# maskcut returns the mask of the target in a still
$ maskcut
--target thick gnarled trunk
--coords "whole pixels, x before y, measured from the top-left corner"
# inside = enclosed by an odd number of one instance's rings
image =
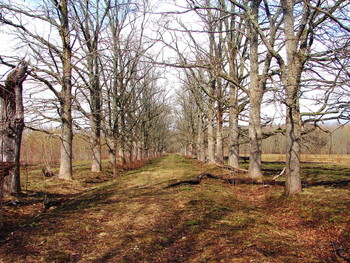
[[[12,163],[12,169],[10,169],[5,177],[0,181],[4,184],[0,186],[2,190],[2,194],[7,195],[13,193],[18,193],[21,191],[20,178],[20,154],[22,135],[24,127],[24,112],[23,107],[22,84],[27,75],[27,63],[22,61],[8,76],[4,86],[0,86],[1,110],[1,153],[2,157],[1,161],[4,162]],[[1,173],[0,176],[4,176]]]

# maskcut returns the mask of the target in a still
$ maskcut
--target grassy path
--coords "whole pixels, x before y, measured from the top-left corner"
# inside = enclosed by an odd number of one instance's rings
[[[193,165],[191,161],[175,155],[170,155],[154,161],[149,165],[130,172],[126,175],[106,183],[53,210],[48,211],[29,224],[22,227],[0,240],[0,262],[236,262],[342,262],[332,249],[330,241],[346,243],[349,236],[349,192],[345,190],[320,187],[305,191],[301,197],[291,199],[281,198],[281,189],[277,187],[263,188],[259,186],[230,186],[216,180],[206,180],[203,184],[196,186],[181,186],[168,189],[163,188],[171,183],[191,178],[209,168]]]

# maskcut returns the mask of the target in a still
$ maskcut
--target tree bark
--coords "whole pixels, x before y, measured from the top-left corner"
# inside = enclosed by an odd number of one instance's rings
[[[70,42],[70,31],[69,27],[68,6],[68,0],[62,0],[60,4],[57,8],[59,9],[61,24],[59,30],[61,38],[63,50],[62,55],[63,76],[62,77],[62,90],[60,94],[60,99],[61,113],[60,115],[62,123],[61,134],[61,155],[60,168],[59,172],[58,177],[62,179],[71,180],[73,179],[72,174],[72,145],[73,141],[72,120],[72,96],[71,92],[72,88],[72,66],[71,62],[72,54],[72,48]]]
[[[287,64],[282,71],[282,80],[286,93],[286,133],[287,139],[286,162],[286,176],[285,195],[289,196],[301,193],[300,162],[301,125],[301,120],[299,103],[300,85],[301,74],[303,65],[301,59],[300,54],[297,53],[298,43],[294,30],[293,0],[282,0],[281,2],[283,9],[283,18],[287,56]]]
[[[73,139],[72,126],[71,105],[70,101],[66,102],[66,99],[61,105],[62,112],[61,113],[62,122],[61,135],[61,149],[60,168],[59,172],[58,177],[62,179],[71,180],[73,179],[72,174],[72,143]]]
[[[205,152],[204,135],[204,131],[203,118],[201,113],[199,113],[198,116],[198,130],[197,145],[198,143],[197,150],[197,157],[199,161],[205,162]]]
[[[235,168],[239,168],[239,138],[240,134],[239,131],[238,116],[239,114],[237,96],[237,89],[234,85],[230,85],[230,100],[229,121],[229,133],[230,131],[229,138],[230,142],[229,143],[229,154],[228,165],[233,167]]]
[[[137,160],[141,160],[143,159],[142,154],[142,140],[139,139],[137,142],[136,146],[137,144],[137,148],[136,151],[137,157],[136,156]]]
[[[262,176],[261,167],[261,146],[262,140],[261,117],[261,107],[263,92],[259,84],[259,72],[258,49],[258,34],[251,24],[250,26],[250,92],[249,96],[250,100],[249,123],[250,150],[249,157],[249,176],[252,178],[257,178]],[[259,1],[253,0],[251,4],[252,19],[256,22],[258,21],[258,15]]]
[[[108,164],[111,169],[112,167],[113,175],[116,176],[117,174],[117,154],[119,150],[116,141],[117,143],[117,140],[109,137],[106,137],[108,149]]]
[[[81,46],[86,46],[87,48],[85,57],[86,57],[88,75],[88,79],[86,82],[87,87],[83,87],[89,92],[90,99],[89,97],[88,101],[90,108],[89,114],[84,111],[84,115],[89,118],[91,129],[91,141],[92,159],[91,172],[101,172],[102,168],[101,159],[101,124],[102,104],[100,79],[99,50],[101,27],[106,16],[105,15],[109,8],[109,6],[103,7],[99,1],[95,2],[90,0],[79,0],[71,3],[77,20],[77,24],[80,28],[81,32],[77,32],[81,34],[80,42]],[[81,13],[81,10],[90,10],[87,12]],[[99,14],[102,10],[103,15]]]
[[[101,144],[100,131],[99,133],[96,129],[95,131],[93,131],[91,136],[92,154],[92,162],[91,171],[94,172],[101,172],[102,168],[101,155]]]
[[[20,154],[22,134],[24,127],[24,113],[23,106],[22,85],[27,75],[27,69],[28,65],[26,62],[22,61],[8,76],[4,86],[0,86],[0,96],[2,100],[1,107],[2,114],[1,135],[2,160],[0,161],[13,163],[13,168],[8,171],[8,175],[2,181],[3,185],[1,185],[3,194],[6,195],[13,193],[18,193],[21,191],[20,178]]]
[[[88,59],[89,64],[90,78],[89,76],[90,82],[90,86],[91,114],[90,119],[92,134],[91,142],[92,148],[92,163],[91,172],[102,172],[101,149],[101,87],[99,81],[99,76],[98,61],[96,53],[97,53],[97,46],[94,48],[92,48],[89,55],[90,59]],[[98,44],[92,45],[94,46]]]
[[[218,81],[217,95],[218,97],[217,106],[217,110],[216,114],[217,118],[216,137],[216,161],[220,163],[224,163],[223,140],[223,108],[221,100],[222,98],[222,87],[221,82],[219,79]]]
[[[229,88],[229,147],[228,152],[229,156],[228,161],[228,165],[235,168],[239,168],[239,141],[240,133],[238,120],[239,114],[239,110],[238,93],[239,87],[235,84],[230,83]],[[237,83],[239,83],[238,71],[238,67],[237,63],[238,59],[239,33],[236,29],[237,25],[235,15],[233,15],[230,17],[226,16],[225,23],[226,30],[229,32],[226,36],[226,42],[228,50],[227,54],[227,58],[229,67],[229,73],[231,78]],[[231,4],[230,13],[235,14],[235,6],[232,2]],[[221,5],[225,7],[225,1],[221,0]]]
[[[214,110],[214,103],[213,99],[209,98],[208,113],[208,161],[211,163],[215,163],[215,143],[214,124],[214,115],[215,117]]]

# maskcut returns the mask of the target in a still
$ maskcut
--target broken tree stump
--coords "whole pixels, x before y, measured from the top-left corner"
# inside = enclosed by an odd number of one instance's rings
[[[55,176],[54,172],[53,172],[49,169],[51,168],[47,166],[43,168],[42,171],[44,177],[51,177]]]
[[[23,89],[22,85],[26,78],[27,77],[28,63],[22,60],[8,75],[5,82],[5,86],[0,84],[0,99],[1,125],[0,130],[1,160],[14,163],[14,165],[10,171],[8,176],[5,177],[2,183],[2,188],[3,194],[8,195],[12,193],[17,193],[21,192],[20,175],[20,154],[22,135],[24,127],[24,118],[23,97],[22,93]]]

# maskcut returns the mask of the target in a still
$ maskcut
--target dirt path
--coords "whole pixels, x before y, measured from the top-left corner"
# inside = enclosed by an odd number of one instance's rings
[[[171,155],[154,161],[151,165],[130,172],[126,175],[104,184],[55,209],[50,210],[28,224],[9,234],[0,241],[0,262],[314,262],[329,259],[333,262],[343,262],[333,251],[329,241],[343,242],[347,230],[349,215],[342,209],[349,209],[349,194],[342,190],[328,190],[328,209],[316,208],[311,213],[308,209],[310,195],[304,196],[305,202],[300,199],[287,200],[280,197],[280,188],[276,187],[263,189],[259,186],[230,186],[221,181],[209,179],[197,186],[181,186],[168,189],[163,188],[169,184],[179,180],[191,179],[208,168],[193,165],[191,161],[175,155]],[[321,194],[310,193],[320,202]],[[338,216],[332,224],[328,218]]]

